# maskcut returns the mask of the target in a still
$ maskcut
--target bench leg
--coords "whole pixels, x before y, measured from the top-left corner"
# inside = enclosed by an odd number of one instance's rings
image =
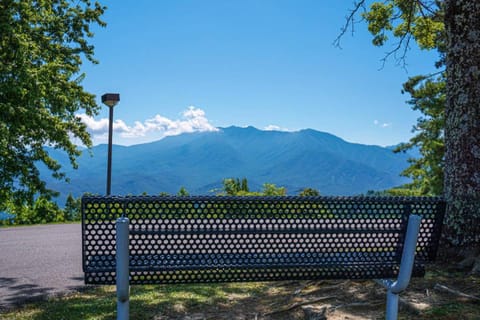
[[[129,219],[125,217],[117,218],[116,225],[116,278],[117,300],[117,320],[129,320]]]
[[[398,315],[399,295],[394,293],[392,293],[389,289],[387,292],[386,313],[386,320],[394,320],[398,319]]]
[[[410,215],[409,217],[402,256],[397,281],[385,280],[379,282],[387,288],[387,291],[386,320],[396,320],[398,316],[399,293],[406,289],[409,283],[414,263],[416,247],[422,217],[418,215]]]

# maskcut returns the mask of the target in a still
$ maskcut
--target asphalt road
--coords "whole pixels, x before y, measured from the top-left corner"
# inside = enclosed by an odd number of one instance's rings
[[[61,225],[46,225],[9,228],[0,228],[0,310],[10,308],[16,305],[20,305],[26,302],[78,290],[85,287],[83,283],[81,244],[81,224],[63,224]]]

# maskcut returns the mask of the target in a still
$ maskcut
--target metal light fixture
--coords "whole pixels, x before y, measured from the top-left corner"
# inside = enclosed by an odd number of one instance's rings
[[[120,100],[120,95],[117,93],[107,93],[101,96],[102,103],[103,103],[109,107],[109,130],[108,151],[107,174],[107,181],[106,194],[107,196],[111,194],[111,177],[112,155],[112,146],[113,124],[113,108]]]
[[[102,103],[110,107],[114,107],[120,100],[120,95],[117,93],[107,93],[103,95],[102,94],[101,100],[102,98]]]

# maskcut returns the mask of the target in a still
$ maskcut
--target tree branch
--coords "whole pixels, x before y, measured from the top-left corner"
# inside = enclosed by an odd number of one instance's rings
[[[455,295],[464,299],[471,300],[471,301],[480,302],[480,298],[478,297],[467,294],[464,293],[454,289],[449,288],[443,285],[437,283],[434,287],[434,289],[440,291],[449,293]]]
[[[355,19],[355,17],[360,10],[366,12],[366,9],[365,4],[366,0],[361,0],[357,2],[354,2],[354,7],[351,11],[350,9],[350,14],[344,19],[346,19],[345,23],[342,28],[341,27],[340,33],[334,41],[333,44],[336,47],[341,48],[341,43],[340,45],[341,38],[345,35],[347,31],[351,28],[351,33],[354,34],[354,27],[356,23],[358,23]],[[365,19],[361,18],[360,22],[364,20]]]
[[[402,68],[406,70],[407,65],[406,60],[407,53],[410,48],[410,42],[412,37],[411,32],[411,28],[413,20],[415,14],[415,10],[418,4],[417,1],[412,1],[408,11],[406,23],[406,29],[403,35],[401,36],[399,41],[393,50],[387,52],[385,56],[381,59],[382,63],[382,67],[379,69],[383,69],[388,59],[391,55],[394,55],[397,65],[401,65]],[[396,54],[399,52],[403,46],[403,51],[399,59]],[[392,18],[397,20],[397,17]]]

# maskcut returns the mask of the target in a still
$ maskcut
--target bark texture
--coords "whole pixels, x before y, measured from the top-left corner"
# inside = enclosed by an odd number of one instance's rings
[[[446,57],[447,71],[447,90],[445,136],[446,153],[445,158],[445,195],[447,202],[447,212],[445,233],[447,241],[454,246],[467,247],[479,247],[480,241],[480,1],[464,0],[445,0],[445,25],[447,37],[447,53]]]

